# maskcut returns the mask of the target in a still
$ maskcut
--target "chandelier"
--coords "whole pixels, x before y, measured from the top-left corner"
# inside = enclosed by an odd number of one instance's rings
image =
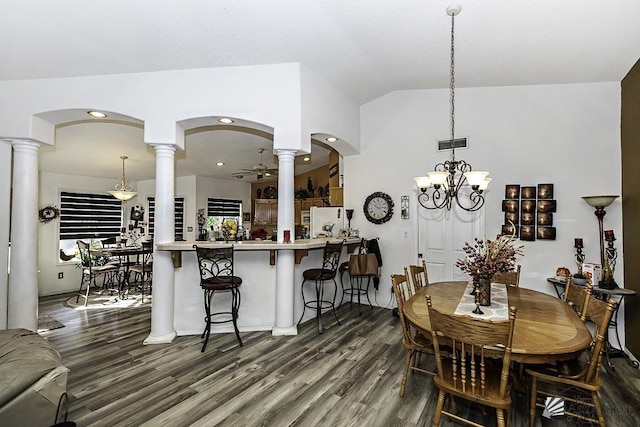
[[[483,192],[487,187],[491,179],[487,177],[490,172],[472,171],[471,165],[463,160],[456,160],[455,155],[455,55],[454,43],[455,17],[462,10],[459,5],[447,6],[447,13],[451,18],[450,80],[450,132],[451,158],[443,163],[437,163],[433,171],[424,176],[414,178],[420,191],[418,198],[420,205],[427,209],[451,209],[454,201],[458,206],[467,211],[475,211],[481,208],[484,204]]]
[[[110,194],[116,198],[122,201],[126,201],[137,195],[137,192],[132,191],[133,188],[130,182],[126,179],[125,172],[125,160],[129,157],[125,156],[120,156],[120,159],[122,159],[122,175],[119,182],[115,186],[115,191],[109,191]]]

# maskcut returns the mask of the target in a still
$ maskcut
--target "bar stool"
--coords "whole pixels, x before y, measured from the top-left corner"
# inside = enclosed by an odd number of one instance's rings
[[[205,351],[208,341],[212,324],[232,322],[239,345],[243,346],[237,325],[238,312],[240,305],[241,297],[239,289],[243,279],[234,275],[234,253],[232,245],[225,245],[218,247],[201,247],[193,245],[196,251],[200,273],[200,284],[204,291],[205,321],[206,326],[201,336],[204,340],[201,352]],[[213,295],[217,292],[231,292],[231,311],[211,312],[211,306]],[[220,320],[213,320],[214,316],[231,316]]]
[[[327,242],[323,251],[323,263],[321,268],[308,269],[303,272],[303,282],[301,287],[301,291],[304,305],[302,314],[297,325],[301,323],[307,307],[316,309],[316,318],[319,335],[323,333],[322,320],[321,318],[322,310],[331,308],[338,324],[342,325],[335,310],[335,302],[337,291],[337,283],[335,279],[343,245],[342,241],[338,243],[333,243]],[[313,281],[315,285],[316,295],[316,300],[306,301],[304,293],[304,286],[307,281]],[[324,296],[324,284],[328,281],[332,281],[334,285],[334,292],[332,301],[322,299]]]

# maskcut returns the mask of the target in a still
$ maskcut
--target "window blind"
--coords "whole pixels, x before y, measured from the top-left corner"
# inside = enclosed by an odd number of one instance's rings
[[[225,199],[215,198],[207,198],[207,216],[230,217],[241,217],[242,215],[241,206],[242,208],[242,201],[240,200]]]
[[[108,194],[101,194],[66,192],[62,191],[60,195],[61,199],[60,218],[60,240],[79,240],[102,239],[119,235],[121,224],[121,201]]]
[[[174,217],[175,236],[175,240],[182,240],[184,237],[184,211],[185,197],[176,197],[174,200],[175,219]],[[155,197],[147,197],[148,207],[148,234],[153,237],[154,234],[155,201]]]

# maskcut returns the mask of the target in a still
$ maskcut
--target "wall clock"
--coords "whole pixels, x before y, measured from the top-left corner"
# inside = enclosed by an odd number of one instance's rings
[[[381,192],[374,192],[366,198],[363,208],[365,216],[369,221],[375,224],[382,224],[390,220],[393,215],[393,208],[394,204],[391,198],[388,194]]]
[[[55,219],[59,216],[59,210],[54,206],[49,205],[39,209],[39,219],[41,223],[47,223]]]

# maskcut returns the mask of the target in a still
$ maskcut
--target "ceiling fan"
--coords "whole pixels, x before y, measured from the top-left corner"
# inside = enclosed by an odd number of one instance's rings
[[[237,178],[241,179],[249,175],[256,175],[257,179],[262,179],[265,177],[277,177],[278,172],[278,168],[270,168],[262,163],[262,154],[264,151],[263,147],[257,150],[260,155],[260,159],[258,164],[253,166],[251,169],[241,169],[231,175]]]

